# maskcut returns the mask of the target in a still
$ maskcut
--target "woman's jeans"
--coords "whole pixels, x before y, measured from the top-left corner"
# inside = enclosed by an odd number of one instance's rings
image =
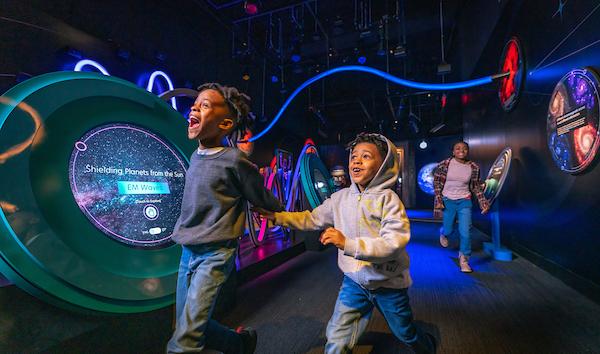
[[[443,197],[444,206],[443,217],[443,234],[448,237],[452,234],[455,218],[458,217],[458,229],[460,236],[460,253],[468,258],[471,254],[471,243],[470,232],[471,224],[472,204],[471,199],[462,199],[454,200]]]

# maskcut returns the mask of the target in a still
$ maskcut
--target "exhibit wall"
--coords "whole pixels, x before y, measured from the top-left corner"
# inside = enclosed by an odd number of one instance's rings
[[[503,148],[511,146],[513,153],[512,167],[504,188],[499,197],[502,240],[520,254],[534,261],[593,298],[599,299],[600,271],[596,261],[600,248],[600,212],[600,189],[598,185],[600,173],[595,155],[598,137],[598,102],[596,73],[600,68],[600,43],[596,26],[600,18],[600,5],[594,1],[563,2],[538,1],[508,1],[497,21],[487,44],[481,47],[479,56],[459,59],[473,62],[474,71],[465,71],[463,75],[475,77],[499,71],[500,57],[504,46],[510,38],[517,36],[522,46],[525,60],[526,76],[520,97],[513,110],[507,113],[501,107],[496,86],[464,92],[469,96],[468,104],[463,106],[464,139],[470,143],[470,157],[482,165],[485,173]],[[568,119],[575,114],[586,119],[569,129],[572,141],[567,141],[565,131],[551,131],[552,116],[549,112],[558,108],[562,109],[559,119]],[[587,68],[586,74],[593,80],[585,82],[574,76],[565,77],[571,70]],[[583,160],[584,154],[588,164],[575,172],[566,170],[567,164],[579,159]],[[488,218],[476,215],[474,223],[490,233]],[[472,35],[464,32],[467,26],[459,27],[463,32],[456,37],[457,42]],[[554,92],[562,78],[564,83]],[[485,20],[469,18],[477,23]],[[470,21],[464,15],[462,21]]]

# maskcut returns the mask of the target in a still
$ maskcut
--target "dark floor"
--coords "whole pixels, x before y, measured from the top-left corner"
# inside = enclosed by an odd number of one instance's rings
[[[439,224],[413,222],[411,226],[413,235],[409,248],[414,284],[410,291],[411,302],[417,323],[440,338],[439,353],[600,353],[600,305],[592,302],[524,259],[517,257],[513,262],[505,263],[491,260],[480,251],[480,242],[476,239],[472,262],[475,272],[469,275],[460,273],[457,267],[457,249],[442,249],[436,241]],[[259,335],[257,353],[321,353],[325,342],[324,334],[326,324],[331,314],[342,276],[336,265],[336,249],[329,249],[323,252],[307,252],[268,273],[245,284],[239,290],[237,304],[225,318],[224,322],[233,326],[241,324],[257,328]],[[396,353],[409,352],[391,336],[382,317],[377,312],[354,353]]]

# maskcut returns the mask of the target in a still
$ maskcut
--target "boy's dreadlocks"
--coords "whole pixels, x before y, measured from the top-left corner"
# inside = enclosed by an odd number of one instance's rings
[[[243,93],[239,92],[237,88],[233,87],[224,86],[218,83],[205,83],[198,87],[198,93],[208,89],[214,90],[220,93],[223,97],[230,111],[235,117],[235,126],[234,130],[243,133],[247,128],[251,128],[253,121],[250,111],[250,104],[251,100],[249,96]]]

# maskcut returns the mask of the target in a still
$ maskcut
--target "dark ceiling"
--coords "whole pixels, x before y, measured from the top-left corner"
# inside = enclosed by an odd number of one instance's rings
[[[336,1],[281,1],[195,0],[203,3],[204,7],[232,33],[232,57],[249,71],[266,69],[264,77],[270,87],[276,86],[284,98],[304,81],[328,68],[344,65],[358,65],[358,58],[363,56],[366,61],[364,65],[371,66],[400,77],[422,82],[435,82],[452,81],[460,77],[460,73],[438,75],[438,65],[447,60],[453,49],[453,35],[463,1],[354,0]],[[322,131],[334,134],[366,129],[395,134],[397,138],[414,138],[432,135],[431,130],[443,120],[447,125],[434,134],[458,134],[462,126],[459,112],[446,112],[459,107],[460,94],[448,94],[449,104],[442,112],[440,92],[421,92],[391,84],[382,79],[367,74],[345,73],[312,86],[307,114],[314,113]],[[257,14],[248,14],[245,8],[253,2],[258,8]],[[442,4],[443,22],[440,16],[440,4]],[[442,33],[444,44],[442,55]]]

